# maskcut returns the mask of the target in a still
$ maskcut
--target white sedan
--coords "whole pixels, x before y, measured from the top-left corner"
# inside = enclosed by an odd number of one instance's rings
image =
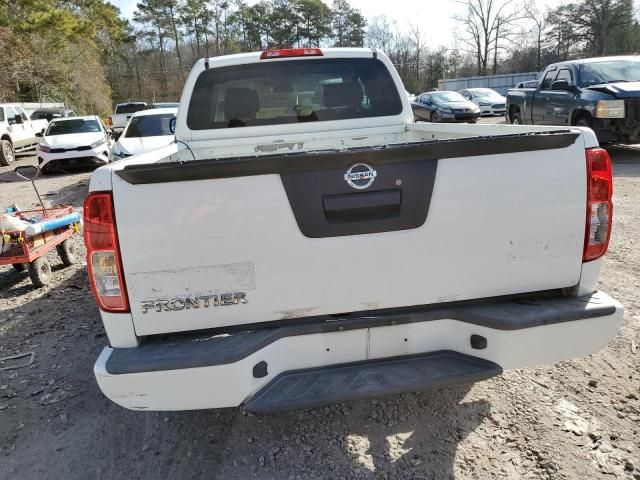
[[[37,156],[40,167],[44,174],[56,171],[66,171],[83,168],[100,166],[110,162],[109,152],[112,141],[108,130],[98,116],[89,116],[55,119],[49,124],[36,149]]]
[[[157,109],[145,110],[137,112],[132,116],[118,140],[114,145],[111,152],[112,160],[117,160],[134,155],[151,151],[170,144],[175,140],[175,136],[171,129],[171,122],[176,116],[178,108],[159,108]]]
[[[480,107],[481,114],[496,115],[504,115],[506,108],[506,98],[496,91],[489,88],[470,88],[457,91],[468,100]]]

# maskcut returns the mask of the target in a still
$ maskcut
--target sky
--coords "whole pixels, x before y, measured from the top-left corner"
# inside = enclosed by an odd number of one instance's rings
[[[384,15],[397,23],[399,30],[408,30],[408,24],[419,24],[424,32],[424,37],[428,47],[432,49],[442,45],[448,48],[453,48],[453,34],[457,24],[452,17],[457,13],[464,12],[464,6],[454,0],[348,0],[352,7],[358,8],[367,19],[376,16]],[[126,18],[132,18],[136,5],[137,0],[109,0],[119,7]],[[555,7],[560,4],[562,0],[538,0],[537,4],[541,10],[546,6]],[[325,0],[325,3],[331,4],[331,1]]]

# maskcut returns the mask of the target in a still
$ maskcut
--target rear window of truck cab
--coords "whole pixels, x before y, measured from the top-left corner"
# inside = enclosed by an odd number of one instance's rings
[[[121,104],[117,105],[115,110],[115,114],[132,114],[146,109],[146,103],[130,103],[128,104]]]
[[[201,73],[196,82],[189,105],[187,124],[190,130],[200,130],[362,118],[397,115],[402,112],[402,103],[395,84],[384,64],[376,59],[356,58],[352,59],[324,59],[276,61],[208,69]]]

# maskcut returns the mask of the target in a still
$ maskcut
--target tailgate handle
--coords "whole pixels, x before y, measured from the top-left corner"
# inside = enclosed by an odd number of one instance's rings
[[[323,203],[326,219],[331,222],[348,222],[374,220],[382,219],[400,215],[402,195],[400,189],[389,190],[348,194],[328,195],[323,197]]]

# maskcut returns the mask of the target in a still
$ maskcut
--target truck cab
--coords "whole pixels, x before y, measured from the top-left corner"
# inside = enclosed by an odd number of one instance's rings
[[[552,125],[583,126],[593,129],[601,143],[618,142],[635,143],[640,141],[640,118],[636,105],[640,98],[640,56],[624,56],[622,57],[603,57],[568,61],[550,65],[544,70],[536,87],[532,88],[513,89],[508,92],[507,99],[508,120],[513,124]]]

